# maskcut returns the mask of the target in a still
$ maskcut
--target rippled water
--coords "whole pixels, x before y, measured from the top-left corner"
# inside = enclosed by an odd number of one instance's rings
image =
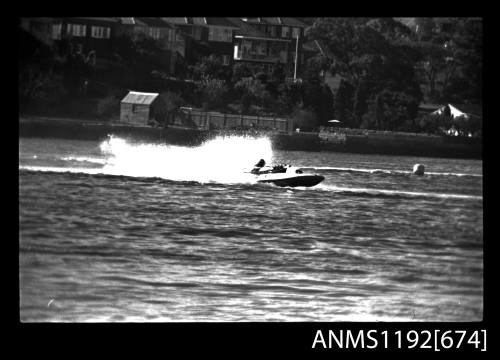
[[[22,321],[411,321],[475,321],[483,319],[483,236],[482,161],[330,153],[274,151],[268,139],[228,137],[213,140],[197,148],[135,143],[116,138],[103,142],[21,138],[19,147],[20,289],[20,316]],[[252,175],[244,173],[261,158],[271,161],[291,163],[325,176],[325,182],[312,188],[281,188],[266,184],[257,184]],[[414,163],[425,163],[427,172],[422,178],[410,174]]]

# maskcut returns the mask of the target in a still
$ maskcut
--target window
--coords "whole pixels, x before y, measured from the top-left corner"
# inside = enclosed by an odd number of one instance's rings
[[[208,38],[209,41],[232,42],[232,31],[233,30],[229,29],[214,27],[209,27],[209,31]]]
[[[176,34],[174,30],[170,29],[168,29],[167,36],[168,41],[171,42],[175,42],[176,40]]]
[[[60,23],[56,24],[52,24],[52,39],[55,40],[59,40],[61,39],[62,25],[63,24]]]
[[[91,36],[94,38],[102,38],[109,39],[110,37],[110,28],[108,27],[96,26],[92,26],[91,29]]]
[[[154,39],[159,39],[160,37],[160,28],[156,27],[148,27],[147,30],[147,35],[153,38]]]
[[[192,34],[195,40],[201,40],[202,32],[200,27],[193,27],[192,30]],[[209,30],[210,32],[210,29]]]
[[[282,37],[290,37],[290,27],[287,26],[283,26],[282,29]]]
[[[68,24],[67,27],[67,34],[70,35],[77,37],[85,37],[86,35],[86,27],[85,25],[75,24]]]
[[[225,41],[228,42],[232,42],[233,38],[232,30],[230,29],[225,29],[224,32],[225,36],[223,37],[225,37]]]
[[[300,28],[296,27],[295,26],[292,30],[292,37],[295,38],[299,37],[300,33]]]
[[[271,36],[272,37],[276,37],[276,27],[274,26],[268,26],[267,29],[267,34]]]

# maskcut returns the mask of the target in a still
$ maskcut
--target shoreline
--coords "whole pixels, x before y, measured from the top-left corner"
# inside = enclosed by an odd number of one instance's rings
[[[141,141],[147,141],[164,142],[175,145],[196,146],[213,137],[231,134],[256,136],[262,134],[270,136],[274,147],[279,150],[353,153],[410,156],[474,159],[482,159],[482,141],[478,139],[468,139],[436,136],[432,135],[388,132],[359,135],[348,135],[341,141],[331,141],[320,138],[320,133],[282,133],[267,131],[217,130],[207,130],[170,126],[165,129],[146,126],[138,126],[95,119],[82,119],[29,115],[19,115],[19,136],[24,137],[60,138],[86,140],[96,140],[103,139],[111,134]]]

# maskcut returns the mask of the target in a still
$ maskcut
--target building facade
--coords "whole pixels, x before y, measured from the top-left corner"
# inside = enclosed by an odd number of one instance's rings
[[[225,18],[215,17],[163,17],[162,20],[172,25],[186,36],[186,48],[185,59],[188,64],[194,64],[199,61],[204,57],[211,55],[216,55],[222,61],[223,65],[230,66],[233,62],[233,44],[235,31],[239,28]]]

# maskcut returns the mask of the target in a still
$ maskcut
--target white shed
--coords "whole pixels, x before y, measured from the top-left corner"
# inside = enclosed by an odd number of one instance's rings
[[[160,93],[151,93],[131,91],[121,100],[120,109],[120,122],[136,125],[142,125],[146,126],[151,119],[153,114],[152,110],[154,107]]]

